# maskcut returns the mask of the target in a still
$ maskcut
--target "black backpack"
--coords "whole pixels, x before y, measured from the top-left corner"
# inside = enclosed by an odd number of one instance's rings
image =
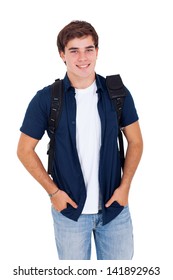
[[[47,150],[48,158],[48,174],[52,175],[55,145],[55,132],[58,126],[62,110],[63,104],[63,97],[64,93],[63,86],[63,80],[57,79],[52,85],[51,104],[51,108],[50,115],[48,123],[49,126],[48,129],[50,137],[50,141],[48,145],[48,152]],[[124,97],[126,96],[126,91],[121,78],[120,75],[112,75],[106,77],[106,84],[109,94],[109,96],[112,102],[117,113],[117,117],[119,128],[118,139],[120,155],[121,165],[122,171],[124,167],[124,152],[123,137],[120,124],[121,119],[121,115],[124,101]]]

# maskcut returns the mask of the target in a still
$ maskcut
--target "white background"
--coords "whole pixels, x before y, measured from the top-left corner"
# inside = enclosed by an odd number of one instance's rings
[[[54,265],[60,265],[55,246],[52,219],[50,211],[50,202],[45,192],[41,187],[27,172],[17,158],[16,153],[17,144],[20,134],[19,129],[21,125],[28,102],[39,89],[53,82],[55,78],[63,78],[66,69],[59,57],[56,45],[56,37],[61,28],[72,20],[76,19],[89,21],[96,29],[100,38],[100,47],[96,70],[102,76],[120,73],[125,84],[131,92],[134,98],[140,119],[144,142],[144,151],[142,159],[132,184],[130,195],[130,205],[134,228],[135,248],[134,260],[127,265],[140,265],[161,266],[163,278],[171,273],[171,259],[173,247],[172,212],[172,144],[173,140],[172,125],[172,87],[173,49],[172,30],[173,22],[171,1],[167,0],[119,0],[95,1],[67,0],[63,1],[47,0],[28,1],[22,0],[11,1],[5,0],[0,2],[0,93],[1,147],[0,157],[1,162],[0,219],[0,241],[1,269],[0,274],[5,279],[13,279],[12,270],[20,265],[27,268],[31,266],[50,267]],[[46,134],[38,146],[38,152],[46,167],[47,163],[46,147],[48,140]],[[95,260],[95,251],[93,250],[91,263],[97,266],[101,264]],[[116,262],[107,264],[114,266]],[[121,266],[126,263],[120,262]]]

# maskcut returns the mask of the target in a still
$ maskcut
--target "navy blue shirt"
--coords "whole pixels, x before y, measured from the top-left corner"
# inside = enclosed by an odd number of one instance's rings
[[[53,179],[59,188],[64,191],[77,203],[78,207],[76,210],[70,205],[65,209],[61,211],[61,213],[72,220],[77,221],[82,211],[86,198],[86,189],[76,147],[76,111],[75,90],[71,85],[67,75],[66,75],[63,81],[64,85],[64,96],[62,113],[58,127],[56,131],[56,143],[54,164],[53,171],[54,169]],[[117,118],[115,110],[110,100],[105,83],[105,78],[96,74],[96,79],[98,98],[98,110],[101,122],[101,143],[99,169],[99,183],[102,201],[103,225],[109,222],[114,218],[122,211],[123,207],[118,202],[114,202],[109,208],[105,208],[105,204],[111,197],[116,188],[120,185],[121,179],[121,172],[120,157],[117,143],[118,129]],[[48,132],[48,120],[50,112],[51,92],[51,86],[49,85],[36,93],[28,107],[20,130],[31,137],[40,140],[46,131]],[[124,127],[129,125],[138,120],[138,116],[135,107],[133,99],[129,91],[125,88],[127,92],[124,103],[122,115],[122,121],[121,126]]]

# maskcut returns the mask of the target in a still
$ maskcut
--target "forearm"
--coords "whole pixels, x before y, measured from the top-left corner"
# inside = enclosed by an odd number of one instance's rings
[[[61,211],[67,207],[67,204],[71,204],[72,207],[77,208],[77,204],[69,197],[67,193],[63,191],[58,189],[58,187],[53,181],[46,171],[40,159],[35,151],[35,149],[39,141],[39,140],[33,138],[23,133],[22,133],[20,137],[17,149],[17,154],[19,159],[25,167],[30,174],[38,181],[47,192],[49,194],[51,194],[51,200],[53,207],[59,211]]]
[[[140,143],[129,143],[127,150],[125,159],[125,163],[124,167],[123,174],[121,182],[121,186],[126,189],[129,190],[131,183],[132,180],[137,168],[141,158],[143,149],[142,141],[138,142]]]
[[[46,171],[40,159],[37,154],[34,150],[27,151],[23,152],[18,151],[18,156],[20,160],[29,173],[38,181],[47,192],[48,194],[53,193],[57,190],[57,186],[56,185],[50,177]]]
[[[135,173],[141,158],[143,149],[143,143],[142,136],[140,130],[139,124],[140,123],[136,122],[132,124],[126,127],[125,127],[123,131],[128,143],[125,160],[124,168],[121,182],[119,187],[115,189],[115,190],[112,196],[106,204],[105,206],[108,207],[115,201],[117,201],[120,205],[125,206],[128,204],[128,199],[131,182]]]

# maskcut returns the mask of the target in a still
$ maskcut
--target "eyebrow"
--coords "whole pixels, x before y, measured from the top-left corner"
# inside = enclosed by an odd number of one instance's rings
[[[85,49],[95,49],[95,46],[94,45],[90,45],[90,46],[85,47]],[[67,50],[78,50],[80,48],[76,47],[72,47]]]

